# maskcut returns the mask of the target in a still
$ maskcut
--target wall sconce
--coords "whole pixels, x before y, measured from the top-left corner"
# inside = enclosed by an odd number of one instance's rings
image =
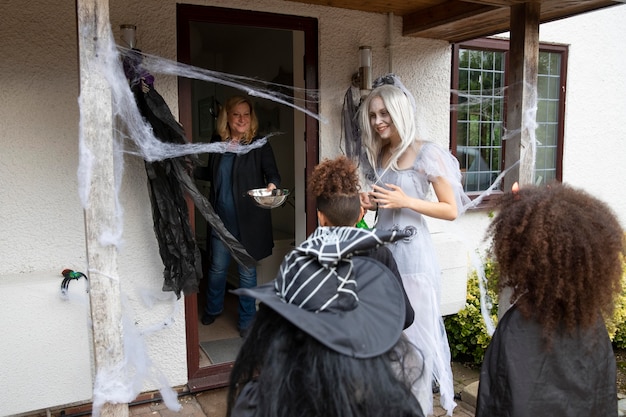
[[[128,48],[134,49],[136,44],[136,25],[128,24],[121,24],[120,27],[121,34],[121,38]]]
[[[372,74],[371,70],[372,60],[372,52],[370,46],[359,46],[359,86],[362,95],[364,94],[368,94],[372,87]]]

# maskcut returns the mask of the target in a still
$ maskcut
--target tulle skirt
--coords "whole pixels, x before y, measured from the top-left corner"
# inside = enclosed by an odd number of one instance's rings
[[[414,394],[421,405],[425,415],[433,414],[433,382],[439,383],[441,405],[450,416],[456,404],[454,400],[454,386],[451,365],[450,351],[447,337],[439,306],[439,300],[436,289],[424,274],[402,274],[404,287],[415,313],[414,323],[404,331],[407,338],[415,347],[424,360],[424,376],[415,381],[412,388]]]

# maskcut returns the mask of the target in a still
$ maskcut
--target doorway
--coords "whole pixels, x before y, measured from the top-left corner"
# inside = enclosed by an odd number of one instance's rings
[[[177,8],[178,58],[181,62],[217,71],[300,88],[317,89],[317,19],[240,10],[178,4]],[[272,256],[261,260],[257,268],[257,278],[259,284],[273,279],[285,253],[306,237],[316,226],[314,202],[307,201],[305,187],[306,179],[318,161],[318,121],[290,107],[269,100],[252,97],[259,120],[259,134],[276,134],[269,139],[274,152],[282,179],[281,188],[288,188],[292,192],[285,205],[272,210],[272,220],[274,231],[274,247]],[[226,385],[235,356],[241,342],[236,326],[237,298],[231,294],[227,295],[224,314],[210,326],[203,326],[199,320],[204,302],[205,278],[201,283],[199,293],[185,297],[189,389],[196,391]],[[183,79],[179,79],[179,102],[180,120],[192,141],[209,141],[214,131],[215,119],[220,106],[229,96],[243,92],[217,83]],[[206,224],[202,216],[192,214],[197,240],[202,251],[206,248]],[[227,285],[237,287],[236,267]],[[307,104],[307,110],[317,113],[317,103]],[[210,184],[198,182],[198,188],[207,190]],[[203,257],[203,269],[206,273],[209,264]]]

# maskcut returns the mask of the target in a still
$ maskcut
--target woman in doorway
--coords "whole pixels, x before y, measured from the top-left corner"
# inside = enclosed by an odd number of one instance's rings
[[[265,188],[272,190],[279,188],[281,179],[277,167],[273,151],[268,142],[259,147],[253,147],[246,153],[213,153],[209,155],[208,166],[198,171],[197,177],[211,182],[209,200],[227,229],[244,247],[249,254],[257,261],[271,255],[273,246],[272,224],[270,210],[258,207],[246,192],[252,189]],[[261,138],[257,136],[258,122],[253,104],[249,98],[241,96],[230,97],[220,110],[217,121],[218,140],[237,146],[252,144]],[[219,237],[209,230],[209,251],[210,261],[205,305],[201,320],[204,325],[210,325],[223,312],[227,273],[231,260],[231,254]],[[246,335],[256,311],[255,299],[243,295],[239,297],[238,318],[238,329],[242,338]],[[246,267],[238,264],[239,288],[248,288],[255,287],[257,282],[256,267]]]
[[[395,76],[388,76],[376,81],[377,86],[361,104],[360,119],[363,142],[368,160],[373,169],[373,173],[366,173],[366,178],[372,179],[372,191],[362,196],[362,203],[365,208],[378,211],[376,228],[409,232],[410,237],[389,246],[397,263],[407,294],[415,312],[415,318],[412,326],[405,330],[408,338],[424,355],[425,370],[429,376],[423,384],[414,386],[414,392],[426,414],[431,414],[433,409],[433,390],[439,385],[442,405],[450,416],[455,406],[450,353],[445,330],[439,307],[441,271],[437,261],[437,256],[426,222],[426,216],[439,219],[453,220],[468,199],[463,192],[458,161],[447,150],[434,143],[417,139],[414,99]],[[430,192],[431,186],[434,191],[434,199]]]

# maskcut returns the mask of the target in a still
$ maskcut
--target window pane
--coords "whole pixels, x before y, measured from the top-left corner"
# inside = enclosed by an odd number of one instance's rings
[[[463,48],[459,49],[458,88],[458,110],[455,114],[457,123],[456,152],[463,171],[465,188],[467,192],[485,190],[502,170],[502,137],[504,130],[504,96],[506,92],[504,88],[506,63],[506,43],[504,48],[497,50],[491,50]],[[538,64],[537,115],[535,175],[537,183],[546,183],[554,180],[560,176],[556,169],[557,161],[561,154],[559,133],[561,124],[560,116],[562,52],[540,50]]]
[[[479,69],[481,68],[482,58],[482,52],[480,51],[470,51],[469,58],[469,63],[468,67],[471,68]]]
[[[558,137],[560,87],[560,65],[561,55],[556,52],[540,52],[539,59],[538,90],[537,119],[538,127],[536,132],[537,146],[537,154],[535,170],[536,182],[542,184],[549,182],[556,179],[557,147]]]
[[[504,84],[504,79],[503,74],[505,73],[501,70],[498,70],[498,72],[494,73],[494,85],[497,86],[503,86]],[[501,94],[501,92],[497,92],[496,90],[496,94]]]
[[[558,100],[559,99],[560,91],[560,77],[556,76],[553,76],[549,78],[549,84],[548,88],[547,97],[554,100]]]
[[[542,145],[540,144],[545,144],[545,135],[546,137],[545,125],[538,125],[538,126],[535,132],[536,138],[537,143],[538,141],[538,146]]]
[[[457,140],[458,144],[462,146],[466,146],[467,145],[467,141],[468,133],[467,135],[468,123],[459,121],[457,125]]]
[[[546,103],[547,117],[547,121],[549,122],[553,122],[557,121],[558,117],[558,107],[559,103],[555,101],[547,101]]]
[[[493,146],[490,150],[490,160],[494,168],[497,167],[499,172],[499,170],[501,166],[501,145],[500,147],[501,142],[500,142],[496,145],[498,146]],[[492,173],[492,181],[494,180],[497,175],[494,173]]]
[[[498,72],[504,72],[504,58],[503,60],[504,54],[502,53],[494,53],[494,70]]]
[[[467,72],[469,82],[464,84],[459,80],[459,108],[457,114],[457,154],[463,173],[464,186],[466,191],[482,191],[488,188],[500,171],[500,150],[502,133],[504,72],[503,71],[504,53],[499,51],[475,51],[460,50],[459,75],[460,80]],[[461,58],[469,55],[469,62],[464,62]]]
[[[538,123],[546,122],[548,120],[547,117],[548,112],[547,109],[547,104],[546,100],[543,100],[539,99],[537,105],[537,113],[536,118]]]
[[[550,57],[550,75],[560,76],[561,58],[561,54],[555,53],[548,53]]]
[[[556,166],[556,148],[551,146],[549,147],[545,147],[545,163],[544,168],[548,169]]]
[[[460,50],[459,53],[459,68],[466,68],[468,67],[469,55],[469,51],[467,50]]]
[[[457,116],[459,121],[462,120],[467,120],[468,118],[468,106],[465,104],[459,103],[458,110],[458,116]]]
[[[548,90],[549,90],[548,86],[549,80],[547,77],[539,75],[538,78],[537,84],[538,88],[538,98],[541,99],[549,97],[545,95]]]
[[[540,179],[544,180],[539,184],[544,184],[542,185],[548,184],[555,181],[556,179],[556,169],[552,169],[550,170],[546,170],[541,172],[541,174],[543,178]]]
[[[485,70],[492,70],[493,68],[493,55],[495,55],[491,52],[483,52],[482,55],[482,66],[481,68]]]
[[[468,86],[468,71],[465,69],[460,69],[459,74],[459,89],[462,90],[466,90]]]
[[[536,170],[539,171],[545,169],[546,165],[546,155],[545,148],[543,147],[538,147],[536,152],[535,165]]]
[[[539,54],[538,61],[538,73],[543,74],[549,74],[550,72],[550,62],[549,53],[544,52],[540,52]]]
[[[546,124],[544,127],[545,135],[543,138],[542,143],[546,146],[556,146],[557,144],[558,128],[558,124],[554,123]]]
[[[471,70],[469,76],[469,91],[480,91],[481,89],[481,76],[482,72],[477,70]]]

